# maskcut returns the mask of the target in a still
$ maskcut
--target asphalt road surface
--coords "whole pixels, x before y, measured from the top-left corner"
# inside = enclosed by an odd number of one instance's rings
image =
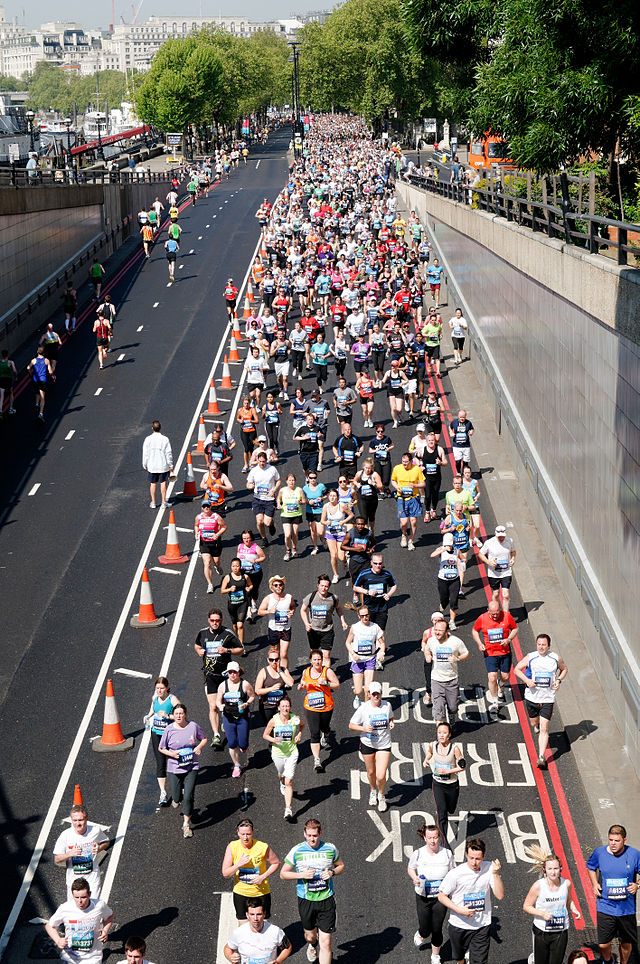
[[[344,858],[347,872],[335,882],[340,921],[334,944],[337,961],[414,960],[415,908],[405,863],[419,842],[414,829],[434,814],[430,783],[421,766],[425,742],[435,737],[430,708],[425,707],[420,637],[432,610],[437,609],[436,562],[428,554],[440,541],[439,528],[420,523],[416,553],[400,550],[394,502],[381,503],[376,538],[399,585],[387,628],[389,658],[380,679],[396,713],[387,813],[370,809],[355,735],[348,731],[353,699],[341,629],[337,627],[334,665],[340,679],[331,751],[322,753],[327,772],[315,775],[305,737],[295,781],[295,825],[284,823],[282,801],[257,712],[253,718],[247,773],[233,781],[228,754],[204,750],[196,794],[193,839],[183,840],[179,813],[170,808],[157,809],[156,773],[140,720],[149,707],[155,676],[164,671],[194,720],[210,734],[200,666],[192,644],[212,602],[227,612],[219,593],[208,597],[199,558],[191,558],[193,521],[198,503],[177,503],[175,510],[182,550],[191,555],[188,565],[161,568],[156,559],[164,551],[168,511],[151,512],[140,447],[155,417],[172,441],[181,492],[185,451],[195,446],[197,414],[206,409],[206,393],[214,362],[228,345],[222,290],[229,275],[241,286],[259,239],[254,214],[264,195],[274,199],[286,180],[288,134],[278,133],[240,169],[179,218],[184,229],[175,286],[167,287],[167,266],[160,244],[147,264],[136,256],[110,290],[119,312],[107,369],[100,374],[89,320],[62,351],[57,382],[47,402],[45,427],[36,425],[29,391],[20,396],[15,423],[4,422],[0,442],[5,467],[0,484],[3,523],[0,538],[4,631],[1,636],[0,729],[3,738],[1,911],[7,961],[56,957],[37,917],[46,919],[65,896],[64,872],[53,864],[52,847],[79,783],[91,817],[118,839],[102,865],[104,888],[117,918],[104,959],[117,961],[127,934],[138,933],[148,938],[148,957],[156,963],[213,961],[229,933],[229,884],[220,874],[221,859],[245,804],[257,830],[281,858],[302,836],[303,820],[315,815]],[[523,847],[537,841],[554,847],[573,882],[586,925],[571,933],[570,948],[593,942],[595,911],[581,854],[597,844],[587,800],[557,714],[551,728],[555,761],[544,775],[535,768],[536,750],[517,688],[496,722],[489,721],[484,700],[485,669],[471,637],[471,624],[487,605],[485,572],[470,563],[458,631],[473,653],[461,670],[464,699],[460,739],[468,762],[456,818],[451,821],[452,844],[460,861],[465,835],[480,835],[503,865],[506,898],[494,904],[493,963],[527,961],[531,928],[520,907],[532,880]],[[299,561],[284,563],[281,531],[267,552],[266,577],[280,571],[298,602],[329,567],[327,552],[311,557],[307,526],[302,524]],[[101,732],[106,677],[113,678],[124,733],[136,737],[132,752],[93,754],[90,740]],[[230,475],[236,491],[230,502],[223,560],[225,572],[242,529],[253,522],[238,446]],[[287,930],[299,960],[304,948],[293,884],[273,880],[273,920]],[[148,564],[156,611],[167,616],[165,627],[140,631],[129,628],[129,617],[137,611],[141,566]],[[253,682],[266,656],[266,623],[247,626],[246,677]],[[520,625],[515,655],[534,648],[516,578],[512,609]],[[306,634],[296,614],[290,660],[296,682],[308,654]],[[218,392],[226,420],[233,416],[240,366],[232,366],[234,391]],[[300,471],[286,415],[283,465]],[[492,533],[491,484],[481,483],[483,526]],[[403,424],[393,435],[398,457],[414,432]],[[460,404],[451,391],[445,363],[442,386],[449,411]],[[379,394],[375,414],[389,420],[385,397]],[[355,433],[369,439],[358,411],[354,419]],[[338,473],[329,465],[321,480],[335,484]],[[343,580],[336,588],[344,603],[352,594]],[[450,488],[451,471],[444,469],[444,489]],[[476,436],[475,451],[491,448]],[[442,960],[452,959],[446,941]]]

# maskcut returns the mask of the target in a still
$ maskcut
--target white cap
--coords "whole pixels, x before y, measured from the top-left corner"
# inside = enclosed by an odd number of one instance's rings
[[[374,681],[369,684],[369,693],[382,693],[382,686],[380,682]]]
[[[453,546],[453,534],[451,533],[445,533],[443,537],[443,546]]]
[[[495,528],[495,535],[498,536],[506,535],[506,527],[503,525],[497,525]]]
[[[231,671],[234,670],[240,672],[240,667],[237,661],[232,661],[228,663],[227,667],[227,671]]]
[[[416,429],[417,432],[423,431],[423,432],[427,430],[425,424],[421,422],[422,423],[417,424]]]

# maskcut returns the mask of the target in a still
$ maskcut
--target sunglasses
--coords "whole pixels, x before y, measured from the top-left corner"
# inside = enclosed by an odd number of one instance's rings
[[[209,616],[208,621],[213,622],[220,622],[222,621],[220,617],[210,617]]]
[[[268,660],[269,662],[274,663],[279,661],[280,657],[269,657]]]

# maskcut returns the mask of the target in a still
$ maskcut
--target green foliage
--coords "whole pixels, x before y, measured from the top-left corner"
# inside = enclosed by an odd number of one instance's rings
[[[448,81],[439,86],[439,105],[453,120],[465,121],[476,136],[490,129],[504,138],[517,165],[546,173],[592,152],[606,156],[618,150],[636,161],[640,156],[640,4],[635,0],[483,0],[401,0],[413,43],[423,56],[433,58],[448,68]]]
[[[372,123],[396,112],[403,117],[414,117],[433,102],[432,70],[425,70],[418,53],[408,44],[401,15],[400,0],[349,0],[334,10],[323,25],[314,22],[305,26],[301,32],[301,94],[303,102],[318,111],[341,107],[362,115]]]
[[[131,98],[136,87],[141,83],[142,75],[136,73],[127,77],[119,71],[101,71],[91,76],[76,76],[51,64],[41,62],[36,65],[34,72],[27,78],[26,87],[29,92],[29,107],[35,111],[52,109],[71,117],[75,103],[82,113],[89,103],[96,104],[95,91],[100,91],[100,108],[103,109],[106,101],[110,108],[118,106],[123,101]]]
[[[233,123],[242,115],[260,110],[274,100],[286,97],[288,48],[285,41],[270,31],[259,32],[248,39],[239,38],[216,28],[203,30],[184,38],[168,40],[158,51],[136,97],[136,105],[139,115],[165,129],[183,130],[187,125],[217,122]]]
[[[0,91],[17,91],[25,89],[25,84],[20,79],[8,75],[0,74]]]

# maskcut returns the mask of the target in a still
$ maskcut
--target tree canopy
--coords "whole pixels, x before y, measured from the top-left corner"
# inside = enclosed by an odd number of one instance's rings
[[[341,107],[362,115],[372,123],[395,113],[404,117],[416,117],[426,105],[431,108],[434,72],[424,68],[419,53],[408,45],[403,24],[400,0],[349,0],[335,9],[322,25],[316,22],[308,23],[298,35],[301,42],[301,95],[303,102],[318,111]]]
[[[413,46],[426,59],[440,62],[449,81],[438,88],[440,110],[459,122],[466,123],[476,136],[490,130],[507,140],[512,158],[520,165],[546,173],[591,152],[607,155],[624,152],[636,160],[640,155],[640,133],[637,121],[640,90],[640,4],[635,0],[448,0],[401,0]]]
[[[41,62],[36,65],[34,72],[25,78],[25,82],[16,81],[17,87],[3,89],[27,89],[29,93],[28,106],[35,111],[52,109],[66,116],[72,116],[75,102],[79,111],[83,113],[89,103],[96,104],[95,91],[100,90],[100,109],[103,109],[106,101],[110,108],[117,106],[124,100],[130,99],[142,79],[142,75],[137,73],[131,74],[127,77],[121,72],[112,70],[104,71],[88,76],[78,76],[45,62]]]

